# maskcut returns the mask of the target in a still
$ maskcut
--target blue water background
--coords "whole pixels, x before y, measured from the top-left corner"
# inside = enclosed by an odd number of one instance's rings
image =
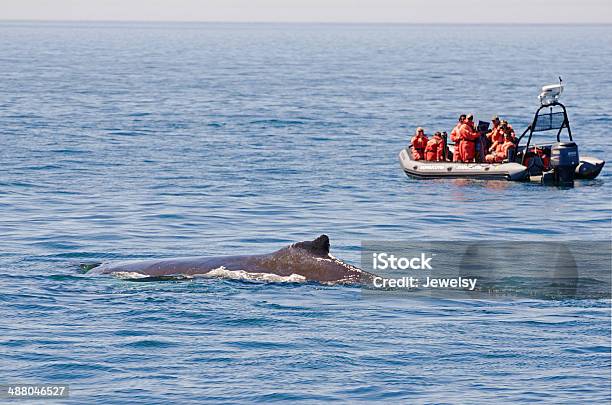
[[[416,126],[449,131],[460,112],[472,112],[485,121],[500,113],[521,133],[536,111],[538,87],[562,76],[567,85],[564,97],[581,154],[607,158],[611,149],[612,26],[472,26],[223,24],[3,23],[0,31],[0,383],[69,383],[72,403],[305,401],[480,402],[610,402],[610,301],[511,300],[494,302],[429,299],[363,299],[358,288],[250,283],[222,280],[136,283],[109,278],[91,279],[76,272],[78,262],[197,255],[247,254],[272,251],[288,243],[329,234],[334,255],[358,265],[361,239],[610,240],[612,179],[607,168],[595,182],[580,182],[570,191],[517,183],[409,180],[400,170],[397,155]]]

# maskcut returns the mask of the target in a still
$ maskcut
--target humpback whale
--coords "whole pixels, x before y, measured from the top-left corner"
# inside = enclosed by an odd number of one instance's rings
[[[112,262],[96,265],[81,265],[88,275],[111,275],[134,274],[140,277],[162,278],[173,276],[219,276],[228,272],[240,272],[261,275],[263,279],[273,280],[280,279],[292,281],[311,281],[328,284],[371,284],[373,279],[374,275],[342,261],[329,254],[330,244],[328,236],[322,235],[311,241],[304,241],[295,243],[268,254],[212,257],[189,257],[183,258],[137,261]]]

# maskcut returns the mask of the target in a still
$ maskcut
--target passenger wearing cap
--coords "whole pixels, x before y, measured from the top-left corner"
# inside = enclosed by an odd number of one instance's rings
[[[500,119],[498,115],[494,115],[491,121],[493,126],[492,129],[496,129],[499,125],[500,123]]]
[[[501,122],[499,116],[495,115],[492,119],[492,128],[487,134],[488,144],[490,148],[495,142],[503,142],[504,138],[503,130],[502,132],[501,127]]]
[[[428,141],[425,150],[425,159],[428,161],[441,161],[445,160],[443,156],[444,152],[444,141],[440,132],[436,132],[433,137],[433,138]]]
[[[454,151],[453,156],[453,162],[457,162],[461,161],[460,150],[460,145],[461,141],[460,139],[459,130],[461,126],[464,122],[466,118],[466,114],[461,114],[456,125],[452,130],[450,136],[451,141],[455,143]]]
[[[476,142],[480,137],[480,133],[476,130],[474,122],[474,118],[472,114],[468,114],[465,121],[461,126],[459,130],[460,142],[460,157],[462,162],[474,162],[476,153]]]
[[[414,160],[423,160],[425,157],[425,149],[428,143],[428,139],[424,132],[424,130],[422,127],[418,127],[414,136],[411,141],[412,151],[412,155]]]
[[[500,163],[507,159],[508,159],[509,151],[514,149],[515,145],[512,139],[512,134],[510,131],[506,131],[504,135],[504,142],[495,142],[489,150],[490,154],[485,157],[486,163]]]

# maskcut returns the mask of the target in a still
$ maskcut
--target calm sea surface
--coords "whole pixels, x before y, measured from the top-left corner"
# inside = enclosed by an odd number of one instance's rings
[[[329,234],[334,255],[358,265],[361,240],[609,240],[611,233],[611,175],[608,167],[595,182],[579,182],[571,191],[510,182],[412,181],[400,171],[397,156],[416,126],[449,131],[459,112],[471,112],[483,120],[500,113],[521,133],[536,110],[539,86],[564,78],[572,129],[583,153],[609,159],[612,142],[612,26],[454,26],[0,23],[0,383],[70,383],[70,403],[185,403],[266,401],[384,401],[409,403],[540,402],[610,403],[610,301],[541,300],[473,301],[430,299],[365,299],[358,288],[213,280],[137,283],[111,278],[87,278],[75,270],[79,262],[199,255],[247,254],[272,251],[288,243]]]

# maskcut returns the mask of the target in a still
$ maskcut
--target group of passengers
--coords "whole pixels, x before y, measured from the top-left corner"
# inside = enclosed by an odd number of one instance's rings
[[[424,128],[418,127],[416,131],[415,135],[412,139],[412,148],[413,158],[416,160],[439,161],[445,160],[444,158],[445,142],[443,136],[446,136],[446,133],[436,132],[431,140],[424,134]]]
[[[497,163],[507,160],[516,147],[517,140],[512,126],[505,120],[501,120],[497,115],[492,118],[492,128],[485,134],[478,131],[474,122],[473,114],[463,114],[459,116],[458,122],[451,132],[450,139],[455,144],[452,162],[462,162],[466,163],[477,162]],[[448,157],[446,145],[446,132],[436,132],[431,140],[426,136],[423,128],[419,127],[411,141],[413,160],[440,161],[446,161]]]
[[[501,162],[509,157],[510,153],[515,149],[517,141],[515,133],[511,125],[505,120],[500,120],[498,116],[494,116],[492,120],[492,129],[486,135],[488,148],[487,149],[488,153],[485,157],[485,161],[488,163],[492,163]]]

